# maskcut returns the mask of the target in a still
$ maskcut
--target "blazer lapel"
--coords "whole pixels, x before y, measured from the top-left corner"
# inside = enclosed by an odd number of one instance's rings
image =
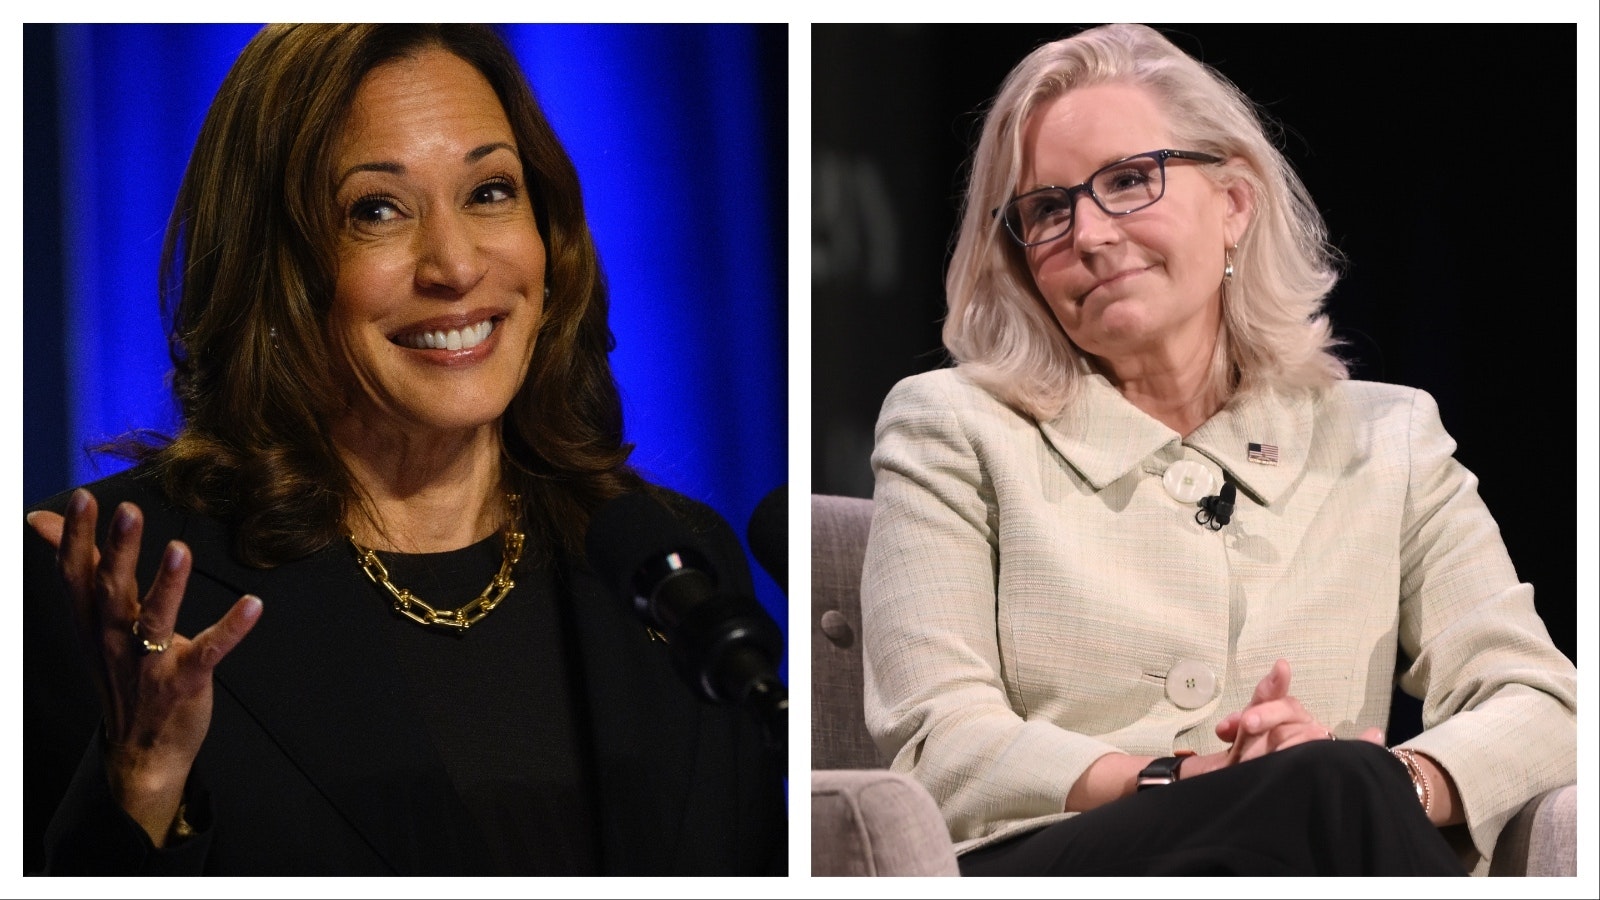
[[[1271,392],[1232,403],[1191,434],[1187,443],[1209,457],[1232,476],[1235,482],[1258,503],[1269,508],[1299,482],[1313,450],[1315,401],[1308,395],[1294,398]]]
[[[695,838],[682,832],[698,751],[700,706],[672,667],[669,646],[652,637],[622,599],[615,597],[587,567],[569,560],[560,568],[584,680],[583,688],[590,712],[593,759],[601,821],[603,873],[615,875],[673,872],[682,840]]]
[[[194,550],[195,570],[180,617],[180,628],[191,634],[215,621],[241,594],[252,593],[263,599],[264,613],[249,636],[217,667],[215,684],[238,701],[396,874],[425,873],[437,862],[457,858],[455,847],[419,847],[407,823],[421,814],[438,823],[450,822],[459,803],[424,724],[401,694],[404,688],[387,645],[371,633],[372,616],[357,604],[375,601],[371,585],[350,554],[337,544],[302,560],[270,570],[251,569],[232,560],[221,525],[209,520],[191,517],[185,538]],[[402,772],[439,772],[438,790],[386,790],[380,769]],[[439,834],[460,834],[459,829],[440,828]],[[406,803],[402,816],[395,803]]]

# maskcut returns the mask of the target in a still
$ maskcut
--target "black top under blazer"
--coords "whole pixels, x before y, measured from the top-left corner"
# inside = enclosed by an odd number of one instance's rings
[[[101,534],[120,501],[135,502],[146,517],[138,572],[142,591],[148,587],[166,541],[181,538],[192,550],[193,566],[178,622],[179,633],[192,635],[218,619],[243,593],[260,596],[266,608],[255,628],[216,669],[213,722],[192,770],[187,797],[199,836],[161,852],[112,800],[103,772],[100,706],[73,628],[70,609],[48,544],[24,525],[25,813],[26,871],[73,874],[466,875],[483,871],[483,852],[424,723],[408,703],[373,702],[399,689],[386,642],[366,639],[373,587],[342,544],[266,571],[235,561],[223,523],[173,508],[150,475],[137,468],[89,485],[99,504]],[[784,874],[787,855],[782,753],[770,752],[752,715],[698,699],[675,672],[668,651],[581,560],[561,559],[555,568],[569,603],[596,778],[602,871],[606,874]],[[743,549],[725,521],[702,505],[685,500],[686,520],[707,538],[715,570],[751,591]],[[401,789],[380,774],[388,767],[414,774]],[[33,507],[63,512],[70,494],[63,493]]]

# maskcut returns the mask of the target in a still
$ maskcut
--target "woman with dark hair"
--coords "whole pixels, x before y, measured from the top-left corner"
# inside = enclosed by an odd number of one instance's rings
[[[162,285],[183,428],[172,440],[126,439],[119,448],[140,460],[132,470],[38,504],[26,532],[28,860],[53,873],[362,874],[773,874],[786,864],[781,758],[740,710],[699,700],[676,674],[663,641],[618,602],[582,560],[589,517],[606,501],[632,491],[652,495],[702,539],[715,569],[749,592],[744,555],[726,524],[704,506],[648,484],[627,465],[618,391],[611,375],[605,291],[574,170],[502,40],[486,26],[269,25],[240,53],[200,131],[167,232]]]

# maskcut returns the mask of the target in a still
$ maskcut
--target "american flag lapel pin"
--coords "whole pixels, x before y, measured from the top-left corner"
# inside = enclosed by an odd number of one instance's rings
[[[1279,460],[1279,449],[1277,445],[1265,443],[1248,443],[1247,448],[1247,457],[1250,462],[1266,465],[1277,465]]]

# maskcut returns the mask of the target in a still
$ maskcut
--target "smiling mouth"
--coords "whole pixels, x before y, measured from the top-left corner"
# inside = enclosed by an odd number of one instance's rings
[[[1147,271],[1147,267],[1141,267],[1127,270],[1116,274],[1096,284],[1087,292],[1082,296],[1085,300],[1091,294],[1107,286],[1112,285]]]
[[[403,347],[420,350],[457,350],[470,349],[482,343],[493,333],[497,326],[497,320],[489,319],[474,325],[460,328],[425,330],[397,335],[391,338],[392,342]]]

